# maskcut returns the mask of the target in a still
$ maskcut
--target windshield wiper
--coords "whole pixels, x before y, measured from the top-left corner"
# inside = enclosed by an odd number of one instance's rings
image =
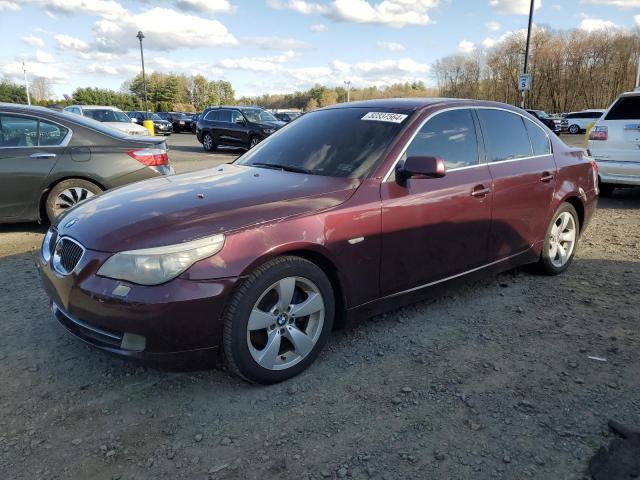
[[[310,170],[303,167],[294,166],[288,165],[275,164],[259,162],[249,164],[252,166],[267,168],[276,169],[286,171],[313,175],[315,173]]]

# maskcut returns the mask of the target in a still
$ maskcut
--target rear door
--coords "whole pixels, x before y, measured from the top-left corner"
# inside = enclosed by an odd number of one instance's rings
[[[546,228],[547,214],[555,186],[556,165],[552,155],[550,141],[545,130],[536,123],[514,112],[498,109],[478,109],[489,168],[493,181],[493,205],[491,231],[489,240],[488,261],[496,261],[525,251],[537,242],[543,239]]]
[[[600,150],[604,150],[608,160],[627,162],[640,162],[640,95],[621,96],[611,107],[602,120],[598,122],[598,126],[606,126],[608,131],[608,137],[606,142],[597,142],[593,141],[589,144],[594,146],[594,152],[598,152],[598,157],[600,157]],[[626,172],[619,172],[611,171],[613,174]]]
[[[40,196],[45,186],[47,177],[66,148],[68,129],[59,125],[44,121],[40,121],[35,117],[4,113],[0,113],[0,218],[28,219],[37,217]]]

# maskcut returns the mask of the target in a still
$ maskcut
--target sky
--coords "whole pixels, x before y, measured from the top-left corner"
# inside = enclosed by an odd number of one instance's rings
[[[44,76],[50,80],[56,97],[71,93],[78,87],[120,88],[123,82],[141,72],[139,44],[135,34],[143,30],[146,70],[202,75],[212,80],[230,80],[238,96],[288,92],[307,89],[317,83],[336,86],[350,80],[353,87],[382,86],[397,82],[420,80],[433,86],[432,64],[439,58],[453,53],[470,53],[491,46],[507,33],[526,27],[530,0],[0,0],[0,28],[4,45],[0,52],[0,75],[22,83],[22,59],[30,76]],[[637,32],[640,27],[640,0],[537,0],[533,23],[563,29],[625,29]]]

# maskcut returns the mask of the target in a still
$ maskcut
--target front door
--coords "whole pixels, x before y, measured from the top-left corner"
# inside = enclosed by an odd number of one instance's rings
[[[513,112],[497,109],[477,109],[484,138],[486,155],[493,180],[493,204],[492,225],[489,246],[489,261],[495,261],[524,252],[538,242],[542,241],[546,232],[548,217],[547,213],[554,193],[557,168],[551,152],[550,142],[546,132],[532,121]]]
[[[487,246],[491,222],[491,178],[488,167],[481,158],[477,134],[477,122],[471,109],[455,109],[436,114],[419,131],[408,147],[400,162],[409,156],[432,156],[442,158],[445,162],[447,169],[445,177],[428,179],[413,178],[398,182],[393,174],[381,185],[382,222],[381,291],[386,295],[414,288],[453,276],[483,265],[487,262]]]
[[[47,177],[53,168],[59,155],[63,153],[64,147],[60,145],[68,132],[66,128],[46,122],[40,122],[34,117],[0,113],[0,218],[23,218],[37,215],[36,209]],[[27,212],[30,207],[35,212]]]

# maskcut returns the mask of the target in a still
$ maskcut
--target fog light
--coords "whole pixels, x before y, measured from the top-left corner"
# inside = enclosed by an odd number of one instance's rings
[[[146,338],[143,336],[125,332],[121,344],[121,348],[125,350],[137,351],[139,352],[144,350],[146,346]]]

